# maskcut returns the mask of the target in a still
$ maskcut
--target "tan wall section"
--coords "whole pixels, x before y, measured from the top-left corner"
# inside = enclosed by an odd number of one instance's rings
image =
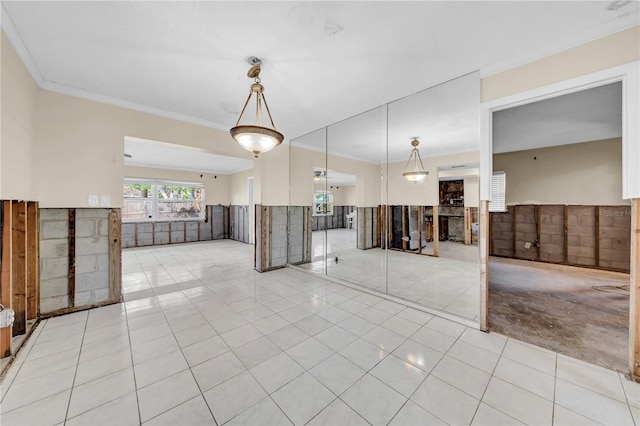
[[[124,166],[125,178],[163,179],[170,180],[205,183],[205,205],[218,205],[216,204],[228,205],[230,200],[229,193],[229,176],[225,175],[218,175],[196,172],[139,167]]]
[[[201,126],[46,91],[40,91],[40,116],[38,138],[39,145],[38,158],[40,168],[39,199],[42,207],[86,207],[88,194],[107,195],[111,197],[112,207],[120,207],[122,203],[122,182],[125,173],[124,162],[124,136],[130,136],[201,148],[213,153],[249,159],[253,156],[234,142],[226,131]]]
[[[2,105],[0,121],[1,125],[0,140],[0,199],[12,199],[37,200],[37,193],[36,188],[38,171],[36,158],[37,142],[38,87],[3,32],[1,39],[1,96],[0,101]]]
[[[544,58],[510,70],[483,78],[481,82],[481,97],[484,102],[562,81],[631,62],[640,60],[640,25]]]
[[[290,152],[290,206],[311,206],[313,203],[313,196],[314,188],[313,173],[314,167],[324,167],[324,154],[320,152],[296,147],[294,146],[289,146]]]
[[[267,153],[263,154],[257,159],[254,162],[255,179],[259,179],[259,184],[260,204],[267,206],[289,206],[289,151],[286,146],[280,146]],[[254,194],[256,189],[254,186]]]
[[[341,200],[344,206],[355,206],[356,204],[356,189],[355,185],[351,186],[347,186],[343,187],[341,186],[340,188],[342,192],[342,196],[343,198]]]
[[[254,175],[254,169],[250,169],[244,171],[232,174],[228,176],[230,204],[233,205],[248,205],[248,178]],[[255,186],[255,176],[254,179],[254,202],[259,203],[255,197],[257,194]]]
[[[476,175],[476,177],[464,177],[464,207],[479,207],[479,179]]]
[[[494,155],[493,166],[495,171],[506,171],[506,204],[573,204],[596,205],[628,205],[630,201],[622,199],[622,141],[618,138],[608,140],[583,143]]]

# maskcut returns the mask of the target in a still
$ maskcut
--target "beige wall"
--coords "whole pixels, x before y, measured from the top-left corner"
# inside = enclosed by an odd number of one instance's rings
[[[622,150],[621,138],[613,139],[494,155],[494,170],[506,172],[506,204],[573,204],[596,205],[626,205],[630,202],[622,199]]]
[[[324,163],[324,154],[320,152],[289,146],[290,154],[290,178],[289,182],[290,186],[290,206],[311,206],[313,203],[313,197],[314,187],[313,174],[314,166],[323,167]]]
[[[11,44],[2,31],[1,42],[1,93],[0,102],[2,106],[1,110],[0,155],[0,199],[12,199],[37,200],[37,179],[38,171],[36,157],[37,148],[36,141],[37,130],[38,98],[38,87]]]
[[[340,186],[341,196],[342,196],[340,205],[347,206],[356,206],[356,185],[352,185],[348,186]],[[338,205],[337,202],[334,204]]]
[[[421,183],[414,183],[407,181],[402,175],[407,162],[402,162],[390,163],[388,168],[389,178],[389,205],[439,205],[439,190],[438,167],[449,166],[459,164],[477,163],[479,160],[479,151],[468,152],[437,157],[431,157],[423,158],[423,163],[426,169],[431,174]]]
[[[182,181],[204,183],[205,187],[205,205],[215,205],[220,204],[225,205],[229,204],[229,175],[212,174],[196,172],[138,167],[125,166],[124,171],[124,177],[129,178],[162,179]]]
[[[280,146],[269,152],[262,155],[254,161],[254,178],[259,180],[259,201],[262,205],[271,206],[289,206],[289,148],[286,145]],[[257,191],[254,186],[254,193]]]
[[[228,202],[232,205],[248,205],[248,178],[254,176],[254,169],[250,169],[244,171],[228,175],[230,201]],[[255,201],[257,193],[255,185],[255,176],[254,179],[254,203],[260,203]]]
[[[38,158],[40,167],[39,192],[38,197],[43,207],[82,207],[87,205],[87,194],[110,195],[113,207],[121,207],[122,180],[124,176],[124,136],[131,136],[206,149],[214,153],[250,159],[252,155],[241,148],[230,137],[226,131],[200,126],[46,91],[40,91],[39,111],[40,115],[38,138],[39,143]]]
[[[486,77],[481,80],[481,90],[482,102],[484,102],[536,88],[635,61],[640,60],[640,25],[611,35],[547,57],[507,71]]]
[[[464,177],[464,207],[479,207],[479,180],[478,176],[473,177]]]

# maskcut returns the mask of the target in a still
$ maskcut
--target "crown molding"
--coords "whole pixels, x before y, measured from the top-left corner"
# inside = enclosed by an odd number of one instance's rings
[[[18,32],[10,16],[7,12],[4,3],[2,3],[0,9],[0,21],[1,27],[5,34],[37,85],[41,88],[44,80],[31,55]]]
[[[163,117],[219,130],[228,131],[229,126],[215,122],[166,110],[151,107],[108,96],[48,81],[44,79],[33,58],[22,39],[5,7],[3,2],[0,7],[0,21],[1,27],[10,42],[37,85],[40,89],[118,107]]]
[[[221,130],[228,131],[229,127],[215,122],[170,111],[147,106],[124,100],[60,84],[44,81],[40,88],[44,90],[100,103],[163,117],[206,127]]]

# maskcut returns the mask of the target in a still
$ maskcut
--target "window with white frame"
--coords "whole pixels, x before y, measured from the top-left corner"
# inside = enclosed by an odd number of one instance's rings
[[[189,182],[130,179],[125,179],[123,192],[124,200],[122,217],[124,221],[162,221],[185,220],[195,220],[202,219],[204,214],[204,184]]]
[[[315,191],[314,193],[313,216],[322,216],[333,215],[333,196],[332,192],[324,191]]]
[[[491,184],[491,200],[489,204],[489,212],[506,212],[506,176],[504,171],[496,171],[498,172],[493,172]]]

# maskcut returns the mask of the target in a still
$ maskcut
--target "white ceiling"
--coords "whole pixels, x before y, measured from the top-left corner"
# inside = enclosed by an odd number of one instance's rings
[[[3,1],[2,27],[42,88],[226,129],[234,125],[252,82],[246,76],[248,56],[263,58],[262,80],[276,127],[290,139],[476,70],[493,72],[638,24],[640,10],[639,1],[495,1],[372,1],[350,2],[227,1],[175,2],[156,1],[114,2]],[[407,156],[410,137],[420,136],[425,152],[438,153],[452,148],[445,133],[435,138],[419,128],[393,133],[390,126],[389,141]],[[362,156],[362,150],[356,151],[356,139],[339,146],[347,148],[343,155]],[[450,116],[443,124],[434,120],[430,127],[452,132]],[[364,160],[378,162],[380,154]]]
[[[125,165],[166,169],[173,169],[216,174],[227,174],[252,168],[254,161],[228,156],[216,155],[202,149],[132,137],[126,137],[124,143]]]
[[[618,82],[505,110],[493,113],[493,153],[501,153],[613,138],[622,137],[622,84]]]

